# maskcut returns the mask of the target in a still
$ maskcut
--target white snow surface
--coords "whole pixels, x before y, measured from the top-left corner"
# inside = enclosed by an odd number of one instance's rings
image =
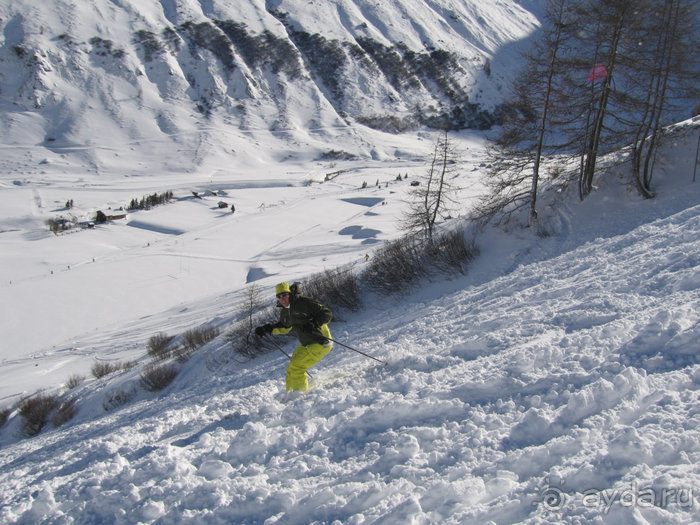
[[[453,50],[462,42],[465,58],[491,59],[494,79],[482,90],[475,78],[474,93],[483,103],[498,101],[496,86],[517,62],[518,45],[538,25],[533,17],[543,2],[404,1],[248,2],[243,10],[234,2],[54,2],[52,10],[19,0],[0,5],[4,93],[0,100],[0,408],[10,412],[0,431],[0,523],[478,524],[551,523],[659,524],[700,522],[700,376],[698,322],[700,307],[700,181],[693,182],[699,121],[681,123],[665,145],[654,176],[655,200],[638,198],[625,165],[601,175],[597,190],[582,203],[563,186],[541,199],[540,213],[547,238],[522,229],[485,229],[475,238],[481,253],[463,276],[436,276],[388,298],[365,292],[360,312],[339,312],[331,327],[335,339],[388,362],[386,367],[338,345],[313,370],[313,390],[290,398],[284,393],[285,357],[278,351],[247,361],[232,355],[226,337],[252,283],[273,300],[274,284],[344,265],[361,268],[383,242],[397,237],[411,182],[424,172],[434,133],[387,135],[340,119],[314,86],[288,88],[283,115],[273,99],[249,97],[239,123],[226,108],[204,121],[182,102],[186,81],[174,62],[170,71],[141,70],[128,42],[135,30],[236,13],[253,31],[282,31],[266,9],[279,9],[304,28],[314,27],[322,13],[328,35],[341,39],[365,34],[418,49],[426,43]],[[200,326],[218,327],[222,334],[191,357],[168,387],[156,394],[145,391],[140,384],[149,338],[159,333],[178,335]],[[33,438],[24,436],[17,402],[39,391],[75,401],[76,417]],[[461,131],[450,136],[460,150],[460,205],[452,216],[466,215],[482,189],[485,135]],[[125,46],[126,70],[112,71],[90,54],[97,67],[69,62],[56,35],[65,30],[82,47],[96,34]],[[93,227],[52,235],[44,223],[47,218],[91,219],[97,210],[114,215],[133,198],[173,190],[174,202]],[[31,57],[36,77],[22,78],[13,46],[28,42],[49,52]],[[135,367],[96,380],[89,374],[94,363],[135,362]],[[354,154],[354,160],[316,161],[330,149]],[[243,77],[230,86],[232,100],[245,90]],[[69,391],[63,385],[75,374],[86,380]],[[288,353],[296,346],[292,339],[279,339]],[[235,206],[235,213],[218,207],[219,200]],[[442,226],[465,227],[459,218]]]
[[[526,231],[488,229],[477,238],[481,254],[464,277],[431,279],[388,299],[367,294],[361,313],[345,313],[331,326],[336,339],[388,362],[386,367],[338,345],[312,370],[315,389],[290,399],[283,392],[286,357],[276,352],[245,362],[230,358],[224,336],[251,278],[272,296],[274,283],[354,261],[359,267],[380,241],[395,237],[409,182],[423,167],[413,161],[342,166],[343,172],[328,182],[303,185],[287,166],[260,179],[220,180],[226,196],[182,197],[177,201],[94,229],[56,236],[42,233],[39,216],[70,196],[84,202],[113,202],[146,187],[146,179],[80,188],[47,174],[45,184],[5,184],[1,193],[4,210],[17,210],[2,226],[3,274],[13,282],[2,282],[2,397],[8,402],[39,388],[54,389],[73,373],[86,373],[94,361],[136,360],[136,368],[85,383],[62,395],[76,398],[77,414],[70,422],[24,439],[16,410],[0,432],[0,522],[13,523],[691,523],[699,521],[700,442],[698,314],[700,305],[700,183],[692,181],[698,128],[686,122],[666,150],[655,180],[658,198],[645,202],[614,172],[599,181],[600,188],[581,204],[571,197],[546,219],[552,235],[543,238]],[[222,328],[222,335],[192,356],[169,387],[155,395],[138,386],[148,338],[158,332],[177,334],[204,323]],[[465,153],[465,166],[481,162],[483,141],[467,133],[453,136]],[[215,208],[221,199],[236,203],[235,214]],[[299,168],[319,180],[323,166]],[[415,138],[415,150],[428,149],[429,140]],[[132,397],[125,405],[109,404],[121,395]],[[400,173],[411,172],[407,181],[393,180]],[[473,181],[474,173],[465,169],[464,182]],[[290,352],[294,341],[281,341]]]

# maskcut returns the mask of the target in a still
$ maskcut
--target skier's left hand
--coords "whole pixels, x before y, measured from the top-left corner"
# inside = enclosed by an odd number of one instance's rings
[[[272,332],[273,328],[272,324],[268,323],[263,325],[262,325],[255,328],[255,334],[260,337],[261,337]]]

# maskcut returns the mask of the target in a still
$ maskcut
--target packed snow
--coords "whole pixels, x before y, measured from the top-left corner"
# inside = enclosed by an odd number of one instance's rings
[[[290,400],[283,394],[286,359],[279,351],[246,362],[229,356],[224,333],[185,363],[172,385],[155,395],[142,390],[138,380],[148,338],[158,332],[176,334],[205,323],[227,328],[250,280],[272,295],[274,284],[341,264],[361,264],[383,240],[395,237],[410,180],[424,167],[416,160],[371,166],[348,162],[331,181],[303,184],[290,175],[268,172],[270,184],[219,181],[224,193],[199,199],[185,194],[172,203],[91,229],[56,236],[39,233],[37,209],[54,207],[70,195],[114,201],[143,187],[88,187],[77,194],[59,181],[42,185],[7,185],[2,202],[26,208],[2,234],[4,271],[2,330],[5,352],[1,365],[3,400],[59,386],[71,373],[84,373],[95,360],[137,360],[137,368],[85,382],[71,391],[79,411],[70,422],[24,439],[16,413],[1,430],[2,522],[21,523],[689,523],[699,521],[700,450],[698,337],[700,225],[699,182],[692,182],[697,128],[686,122],[668,147],[656,179],[657,199],[645,202],[614,172],[599,181],[599,190],[582,204],[573,199],[548,214],[549,238],[526,231],[488,229],[477,238],[481,254],[465,276],[433,279],[390,297],[367,296],[361,313],[344,312],[332,326],[335,339],[388,362],[386,367],[338,345],[312,370],[314,389]],[[454,136],[465,153],[465,166],[482,161],[482,141],[468,133]],[[235,203],[236,213],[216,208],[221,199]],[[120,393],[132,397],[125,405],[109,404]],[[409,178],[400,182],[390,175],[409,172]],[[288,352],[295,341],[282,340]]]

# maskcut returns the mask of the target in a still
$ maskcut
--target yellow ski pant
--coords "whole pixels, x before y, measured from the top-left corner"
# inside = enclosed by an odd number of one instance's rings
[[[286,379],[286,391],[300,390],[304,392],[308,390],[308,383],[306,370],[321,360],[329,353],[331,346],[324,346],[317,343],[306,345],[302,345],[296,348],[293,353],[289,364],[287,368]]]

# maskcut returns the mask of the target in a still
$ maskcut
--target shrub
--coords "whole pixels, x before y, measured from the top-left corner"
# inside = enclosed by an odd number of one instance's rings
[[[135,396],[136,392],[134,388],[132,388],[127,390],[123,389],[111,391],[106,394],[103,403],[103,407],[106,412],[128,403]]]
[[[194,352],[217,337],[220,332],[218,328],[206,326],[186,331],[183,335],[183,345],[185,349]]]
[[[0,411],[0,429],[6,423],[8,419],[11,412],[10,408],[5,407],[1,410]]]
[[[420,87],[420,83],[415,73],[415,69],[410,62],[405,59],[396,47],[388,47],[377,41],[366,37],[360,37],[356,39],[359,46],[353,50],[353,54],[360,57],[364,52],[370,56],[392,86],[401,92],[407,89],[414,89]]]
[[[416,116],[408,116],[402,117],[391,114],[389,115],[367,116],[361,116],[357,118],[357,121],[371,128],[393,133],[399,133],[413,129],[419,124]]]
[[[63,217],[58,217],[56,218],[50,218],[45,220],[45,223],[51,232],[55,234],[61,231],[69,230],[75,226],[75,222],[72,218],[67,219]]]
[[[341,41],[335,40],[330,40],[318,33],[311,34],[304,31],[297,30],[287,24],[288,33],[293,43],[303,56],[304,60],[315,76],[320,78],[331,93],[339,105],[343,105],[344,94],[342,76],[347,62],[347,58]]]
[[[256,314],[251,318],[247,318],[237,322],[232,327],[227,333],[226,339],[230,344],[234,352],[248,359],[251,359],[268,352],[276,348],[272,342],[267,338],[258,337],[254,332],[254,327],[270,322],[274,322],[271,307],[264,311]],[[215,363],[219,365],[222,363]]]
[[[166,27],[161,33],[162,37],[169,49],[171,53],[176,52],[180,50],[180,45],[181,41],[179,36],[175,30],[170,27]]]
[[[245,24],[229,20],[214,20],[215,24],[222,30],[231,41],[244,60],[251,69],[267,64],[275,74],[284,71],[291,80],[303,76],[297,49],[285,39],[276,36],[268,30],[257,36],[251,34]]]
[[[360,278],[367,281],[368,285],[381,294],[390,295],[405,290],[435,270],[449,274],[456,272],[463,273],[468,265],[479,253],[475,244],[466,241],[463,232],[456,230],[435,236],[432,242],[415,235],[409,235],[388,243],[377,251]]]
[[[223,34],[220,30],[213,25],[207,22],[195,23],[191,21],[187,21],[179,26],[180,31],[185,35],[192,49],[196,49],[198,47],[206,49],[212,53],[219,59],[226,70],[230,72],[235,69],[235,58],[231,43],[228,37]]]
[[[359,309],[361,300],[360,295],[360,287],[358,282],[358,278],[353,272],[350,266],[327,270],[313,275],[301,284],[301,294],[307,295],[316,299],[334,310],[340,308],[352,311],[356,311]]]
[[[19,413],[23,420],[22,427],[27,436],[34,436],[39,434],[48,421],[50,413],[59,405],[57,395],[45,394],[40,393],[33,397],[22,400],[19,405]]]
[[[478,256],[479,250],[473,242],[466,241],[463,230],[454,230],[437,236],[433,243],[426,246],[431,266],[444,273],[451,274],[457,272],[464,274],[469,263]]]
[[[184,347],[179,346],[173,349],[171,353],[176,362],[183,364],[188,361],[191,356],[193,355],[194,351]]]
[[[70,398],[65,401],[61,403],[53,417],[52,420],[54,427],[58,427],[65,423],[74,417],[77,412],[76,403],[76,398]]]
[[[27,57],[28,51],[27,49],[20,45],[16,45],[12,47],[12,48],[18,58],[23,59]]]
[[[235,323],[228,331],[226,335],[226,339],[234,352],[246,358],[251,359],[266,352],[267,349],[263,350],[261,346],[264,339],[258,338],[251,330],[247,320],[243,320]],[[213,365],[218,367],[222,364],[221,360],[217,360]],[[260,324],[265,324],[259,316]],[[260,342],[260,345],[256,344],[256,340]]]
[[[363,273],[363,278],[367,281],[368,285],[380,293],[388,295],[407,289],[409,285],[416,282],[427,273],[427,263],[421,240],[415,236],[407,236],[389,242],[376,251]]]
[[[354,160],[358,157],[351,153],[341,150],[332,149],[325,152],[320,155],[318,160],[324,161],[339,160]]]
[[[254,332],[255,327],[272,321],[274,307],[270,306],[263,308],[267,302],[262,299],[260,289],[255,283],[247,287],[245,298],[238,313],[240,318],[227,333],[226,339],[230,344],[234,352],[248,359],[253,358],[269,351],[274,347],[268,339],[256,336]],[[214,366],[222,365],[221,359],[214,359]]]
[[[56,233],[60,231],[61,227],[59,223],[56,219],[52,218],[50,218],[45,220],[45,223],[51,232]]]
[[[85,378],[85,376],[75,374],[71,376],[70,376],[64,385],[67,390],[71,390],[75,388],[84,382]]]
[[[150,392],[154,392],[159,391],[168,386],[175,378],[179,371],[179,367],[174,364],[167,364],[163,365],[157,366],[150,365],[142,372],[140,381],[143,388]]]
[[[557,179],[561,176],[567,172],[565,166],[559,165],[553,165],[548,167],[546,171],[547,177],[551,180]]]
[[[103,363],[99,362],[94,364],[91,368],[91,372],[94,377],[98,379],[117,371],[121,369],[118,363]]]
[[[133,361],[124,361],[126,362],[102,363],[96,363],[91,367],[91,372],[94,377],[98,379],[114,372],[121,370],[128,370],[132,368],[137,364]]]
[[[105,40],[96,36],[89,39],[89,43],[95,48],[99,49],[98,53],[107,54],[111,51],[113,44],[111,40]]]
[[[163,360],[169,358],[172,352],[169,346],[173,339],[173,337],[163,333],[159,333],[151,337],[148,342],[148,355],[157,360]]]
[[[113,49],[113,41],[104,39],[96,36],[89,39],[89,43],[93,46],[92,52],[100,56],[111,56],[118,59],[124,57],[125,53],[123,49]]]
[[[155,34],[146,30],[138,30],[134,35],[134,43],[138,44],[142,47],[144,55],[144,61],[149,62],[164,52],[163,47],[158,40]]]

